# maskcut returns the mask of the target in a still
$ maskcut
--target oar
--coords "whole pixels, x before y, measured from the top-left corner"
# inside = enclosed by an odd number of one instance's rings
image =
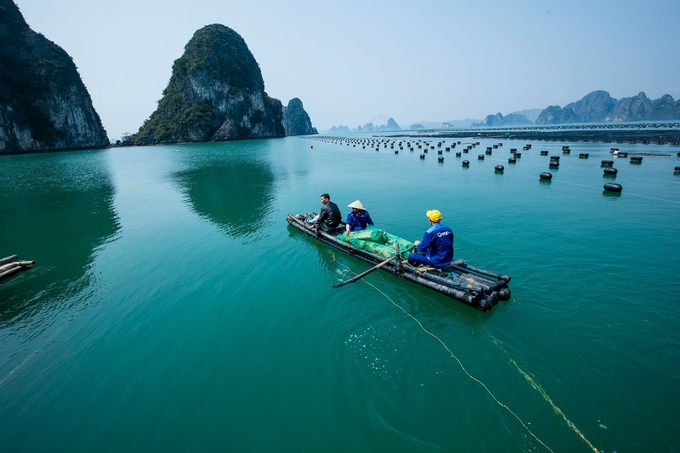
[[[338,288],[354,282],[360,279],[374,271],[383,266],[395,258],[396,257],[391,257],[382,262],[378,264],[372,268],[346,281],[333,285],[333,288]]]
[[[354,282],[362,278],[393,260],[394,259],[400,259],[401,255],[402,254],[398,253],[393,257],[391,257],[380,263],[376,265],[372,268],[367,270],[362,273],[357,275],[346,281],[335,284],[332,288],[338,288]],[[411,250],[416,246],[413,246],[406,251],[409,251]]]

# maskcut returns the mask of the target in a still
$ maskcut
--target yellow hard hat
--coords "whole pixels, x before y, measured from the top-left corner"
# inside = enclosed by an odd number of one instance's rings
[[[426,216],[428,217],[430,221],[434,222],[438,222],[442,220],[442,215],[440,211],[438,210],[430,210],[426,212]]]

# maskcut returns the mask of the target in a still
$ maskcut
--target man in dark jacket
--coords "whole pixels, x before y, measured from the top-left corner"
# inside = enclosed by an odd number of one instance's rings
[[[341,213],[337,205],[330,201],[330,194],[325,193],[320,196],[323,205],[321,208],[319,215],[317,219],[317,224],[321,227],[323,231],[329,232],[328,231],[338,227],[342,219]]]

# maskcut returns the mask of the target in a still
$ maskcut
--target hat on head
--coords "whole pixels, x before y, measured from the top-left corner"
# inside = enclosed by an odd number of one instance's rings
[[[361,200],[357,200],[348,205],[348,207],[362,210],[366,210],[366,209],[360,201]]]
[[[430,221],[434,222],[438,222],[442,220],[442,215],[440,211],[438,210],[430,210],[426,212],[426,216],[428,217]]]

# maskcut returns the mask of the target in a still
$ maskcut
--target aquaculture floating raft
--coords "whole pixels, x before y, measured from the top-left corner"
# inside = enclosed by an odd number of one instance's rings
[[[402,259],[400,252],[395,247],[394,254],[395,258],[380,268],[404,279],[441,293],[482,311],[487,312],[500,301],[506,301],[510,299],[509,276],[491,272],[468,265],[464,260],[454,260],[449,267],[439,269],[416,267],[401,263]],[[369,263],[376,265],[385,261],[384,257],[356,247],[337,238],[345,231],[340,230],[329,233],[317,230],[314,225],[304,222],[308,214],[287,214],[287,221],[290,225],[313,237],[322,242]]]

